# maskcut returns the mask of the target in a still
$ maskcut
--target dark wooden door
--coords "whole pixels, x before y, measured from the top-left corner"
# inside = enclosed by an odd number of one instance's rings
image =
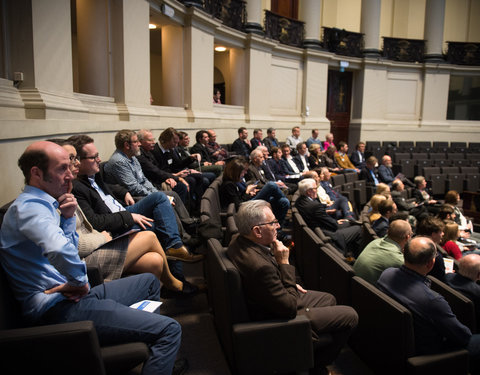
[[[293,19],[298,19],[298,0],[271,0],[271,10],[272,12],[285,17]]]
[[[331,127],[330,131],[334,136],[334,141],[337,145],[340,141],[344,141],[348,143],[349,126],[351,114],[351,99],[352,79],[353,75],[352,72],[342,72],[335,70],[329,70],[328,75],[328,87],[327,110],[326,117],[331,121]]]

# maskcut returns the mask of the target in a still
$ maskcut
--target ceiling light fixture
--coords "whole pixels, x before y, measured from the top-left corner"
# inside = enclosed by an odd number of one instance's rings
[[[151,24],[149,24],[149,29],[155,29],[158,27],[154,24],[149,23]]]
[[[218,52],[223,52],[227,50],[227,48],[223,46],[217,46],[213,49]]]

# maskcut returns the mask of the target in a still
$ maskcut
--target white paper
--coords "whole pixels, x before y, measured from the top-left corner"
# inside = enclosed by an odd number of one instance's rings
[[[453,259],[446,258],[442,259],[444,260],[445,269],[445,273],[452,273],[454,272],[453,269],[454,262]]]
[[[136,309],[145,311],[152,312],[156,311],[162,303],[163,302],[158,301],[148,300],[143,300],[138,302],[131,305],[130,307]]]

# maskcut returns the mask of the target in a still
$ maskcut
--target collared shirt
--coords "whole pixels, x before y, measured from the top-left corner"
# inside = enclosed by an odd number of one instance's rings
[[[2,227],[0,241],[0,259],[9,279],[15,296],[21,303],[24,316],[32,321],[36,321],[50,308],[66,298],[60,293],[45,294],[44,291],[67,282],[74,286],[81,286],[88,282],[85,263],[80,260],[77,249],[78,241],[78,235],[76,231],[76,216],[66,219],[57,213],[58,203],[54,198],[45,192],[35,187],[27,185],[6,213]]]
[[[125,209],[119,202],[115,200],[113,196],[109,194],[105,194],[105,193],[98,185],[95,180],[95,176],[90,176],[89,175],[88,180],[93,188],[97,191],[104,202],[107,206],[112,212],[113,213],[123,211],[125,211]]]
[[[322,141],[318,138],[309,137],[306,142],[307,148],[310,147],[311,144],[319,144],[321,147],[322,152],[323,150],[323,148]]]
[[[414,323],[414,330],[416,354],[430,354],[442,352],[448,344],[461,348],[466,347],[472,335],[471,331],[459,321],[453,313],[447,301],[442,296],[430,289],[430,279],[404,266],[397,268],[389,268],[383,272],[378,280],[377,285],[380,289],[406,307],[412,312]]]
[[[292,135],[287,137],[286,142],[291,148],[292,149],[296,149],[297,144],[298,144],[304,141],[302,139],[301,137],[295,137]]]
[[[290,156],[286,158],[287,162],[291,167],[295,173],[296,174],[300,174],[300,172],[297,165],[295,163],[293,159],[294,158]]]
[[[157,192],[158,191],[144,175],[140,164],[135,156],[128,158],[126,154],[119,150],[116,150],[104,167],[105,174],[107,175],[107,181],[113,181],[127,188],[132,195],[139,196],[146,196],[153,192]]]

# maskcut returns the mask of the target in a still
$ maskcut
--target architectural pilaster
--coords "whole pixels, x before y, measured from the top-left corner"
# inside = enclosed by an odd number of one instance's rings
[[[426,47],[425,60],[431,62],[439,62],[443,61],[442,47],[443,41],[444,24],[445,14],[445,0],[427,0],[426,4],[424,38],[426,41]]]
[[[264,33],[262,25],[262,0],[247,0],[246,8],[247,14],[247,22],[245,26],[246,33],[255,33],[261,35],[265,34]]]
[[[299,17],[305,24],[305,34],[303,43],[304,47],[311,48],[320,48],[321,45],[320,40],[320,25],[322,5],[322,0],[302,0],[299,4]]]
[[[380,43],[380,24],[381,4],[381,0],[362,0],[361,15],[361,31],[364,35],[364,48],[363,52],[365,56],[375,57],[380,55],[379,45]]]

